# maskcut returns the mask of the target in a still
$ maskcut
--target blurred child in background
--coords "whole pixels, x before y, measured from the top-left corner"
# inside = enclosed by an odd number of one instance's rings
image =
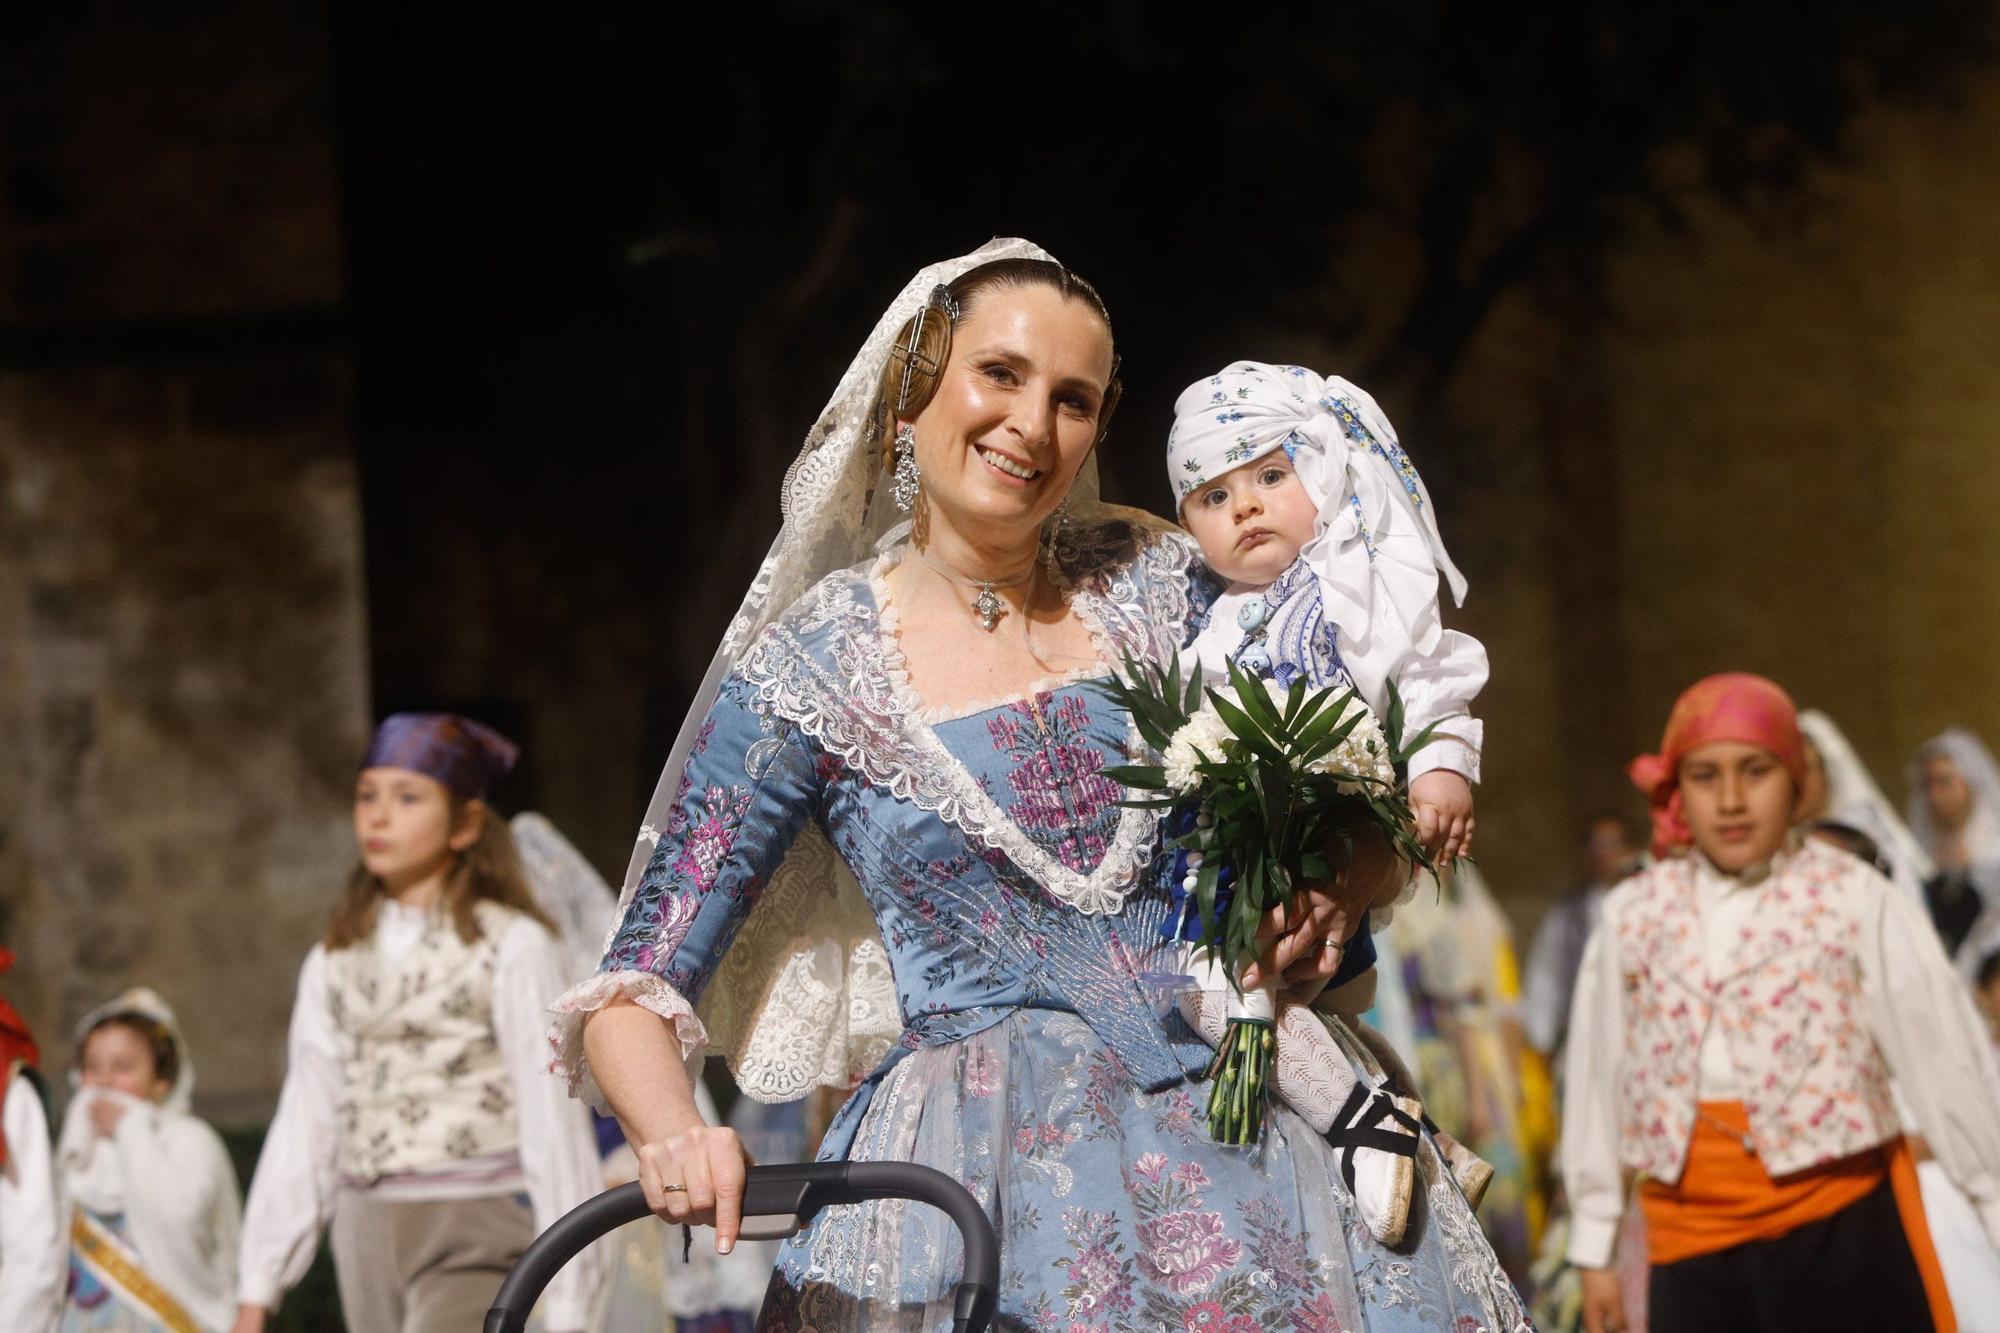
[[[78,1026],[77,1093],[69,1104],[57,1153],[63,1195],[69,1206],[70,1278],[61,1326],[66,1333],[230,1328],[235,1312],[234,1289],[241,1206],[237,1181],[223,1144],[213,1129],[190,1113],[194,1073],[172,1011],[156,993],[142,988],[128,992],[88,1014]]]

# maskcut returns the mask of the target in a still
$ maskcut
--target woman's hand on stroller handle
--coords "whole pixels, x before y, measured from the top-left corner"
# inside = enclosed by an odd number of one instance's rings
[[[648,1206],[659,1218],[676,1224],[714,1226],[717,1254],[729,1254],[740,1234],[746,1170],[755,1162],[735,1131],[698,1122],[686,1129],[635,1147],[640,1180]]]

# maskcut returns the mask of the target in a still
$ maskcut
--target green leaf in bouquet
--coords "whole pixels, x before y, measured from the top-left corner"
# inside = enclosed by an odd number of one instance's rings
[[[1172,734],[1186,723],[1190,710],[1182,708],[1183,696],[1179,683],[1178,662],[1173,660],[1164,671],[1138,659],[1129,650],[1121,654],[1122,674],[1114,673],[1112,678],[1094,683],[1099,690],[1131,714],[1142,735],[1157,749],[1163,749]]]
[[[1297,731],[1296,748],[1302,752],[1321,746],[1333,747],[1346,740],[1363,720],[1364,714],[1358,710],[1349,710],[1343,701],[1339,706],[1328,706],[1323,708]]]
[[[1324,851],[1310,848],[1300,857],[1300,873],[1308,882],[1329,883],[1335,878],[1332,866]]]
[[[1286,734],[1290,734],[1297,718],[1308,696],[1304,676],[1294,678],[1287,690],[1285,704],[1281,714],[1281,724]]]
[[[1452,733],[1442,730],[1448,718],[1440,718],[1409,739],[1408,743],[1390,751],[1389,762],[1400,768],[1409,768],[1410,758],[1442,734],[1448,736]]]
[[[1226,927],[1224,956],[1232,982],[1236,980],[1242,969],[1255,955],[1255,939],[1257,919],[1261,914],[1261,894],[1264,866],[1261,855],[1253,855],[1237,866],[1238,876],[1237,890],[1232,896]]]
[[[1282,723],[1278,713],[1272,708],[1266,689],[1260,680],[1249,675],[1233,662],[1230,665],[1230,684],[1243,708],[1269,739],[1282,734]]]
[[[1312,747],[1331,737],[1333,745],[1337,745],[1346,739],[1360,723],[1365,715],[1361,710],[1348,708],[1344,699],[1339,707],[1325,707],[1297,732],[1297,740],[1300,747]]]
[[[1195,662],[1193,671],[1188,672],[1188,682],[1178,697],[1182,711],[1193,718],[1202,706],[1202,664]]]
[[[1282,859],[1273,859],[1269,864],[1268,872],[1270,900],[1273,906],[1288,906],[1294,895],[1294,877],[1286,861]]]
[[[1221,718],[1239,740],[1259,757],[1280,763],[1286,762],[1283,752],[1274,745],[1256,722],[1218,691],[1210,690],[1208,696]]]
[[[1163,704],[1177,709],[1182,699],[1180,679],[1180,668],[1178,655],[1168,657],[1165,669],[1156,677],[1157,694]]]
[[[1204,863],[1197,875],[1195,896],[1202,926],[1202,938],[1205,945],[1213,949],[1217,941],[1215,902],[1221,868],[1225,862],[1216,850],[1204,852]]]
[[[1163,751],[1179,723],[1164,714],[1156,699],[1140,691],[1127,690],[1113,680],[1102,680],[1091,683],[1101,694],[1127,713],[1141,736],[1155,752]]]
[[[1102,776],[1123,786],[1147,790],[1164,790],[1169,788],[1163,767],[1156,765],[1117,765],[1103,767],[1098,771]]]
[[[1171,741],[1172,731],[1161,726],[1158,721],[1138,709],[1128,708],[1127,710],[1137,731],[1154,753],[1164,753]]]
[[[1296,711],[1288,711],[1286,722],[1287,734],[1295,746],[1316,718],[1322,715],[1335,696],[1336,690],[1325,689],[1307,694]],[[1294,690],[1303,689],[1303,680],[1295,683]]]
[[[1123,798],[1112,803],[1121,808],[1149,810],[1170,810],[1185,806],[1185,798],[1176,796],[1163,796],[1147,798]]]
[[[1404,724],[1404,708],[1400,693],[1393,679],[1386,681],[1387,691],[1387,701],[1385,713],[1382,719],[1384,734],[1393,750],[1402,749],[1402,732]]]

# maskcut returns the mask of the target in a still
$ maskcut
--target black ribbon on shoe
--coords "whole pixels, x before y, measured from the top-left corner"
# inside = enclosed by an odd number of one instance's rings
[[[1381,1088],[1369,1089],[1357,1081],[1335,1118],[1335,1128],[1327,1135],[1328,1143],[1342,1150],[1339,1154],[1343,1182],[1351,1194],[1355,1188],[1354,1150],[1361,1148],[1371,1148],[1414,1159],[1419,1141],[1420,1126],[1417,1120],[1398,1108],[1390,1094]],[[1385,1117],[1403,1127],[1407,1132],[1375,1127]]]

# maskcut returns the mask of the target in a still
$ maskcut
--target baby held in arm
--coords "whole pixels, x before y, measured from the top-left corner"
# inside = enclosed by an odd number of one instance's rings
[[[1420,842],[1443,863],[1470,851],[1481,729],[1468,707],[1487,676],[1485,651],[1474,639],[1441,627],[1436,586],[1441,575],[1462,598],[1464,581],[1445,554],[1422,482],[1373,398],[1352,384],[1298,367],[1239,361],[1181,394],[1167,453],[1180,522],[1201,548],[1213,600],[1197,616],[1181,665],[1219,686],[1232,668],[1289,687],[1353,690],[1380,719],[1400,709],[1403,736],[1431,735],[1409,758],[1408,795]],[[1394,1244],[1405,1228],[1420,1106],[1395,1054],[1354,1017],[1367,1008],[1376,952],[1366,914],[1345,946],[1319,1007],[1338,1015],[1389,1074],[1377,1088],[1359,1081],[1327,1023],[1307,1006],[1281,1000],[1277,1011],[1278,1090],[1306,1120],[1338,1146],[1364,1219],[1378,1239]],[[1200,983],[1179,998],[1184,1017],[1212,1043],[1224,1033],[1227,993]],[[1492,1172],[1442,1134],[1439,1142],[1473,1200]],[[1183,911],[1172,928],[1190,954],[1198,947],[1199,929]],[[1343,945],[1329,937],[1326,963]]]

